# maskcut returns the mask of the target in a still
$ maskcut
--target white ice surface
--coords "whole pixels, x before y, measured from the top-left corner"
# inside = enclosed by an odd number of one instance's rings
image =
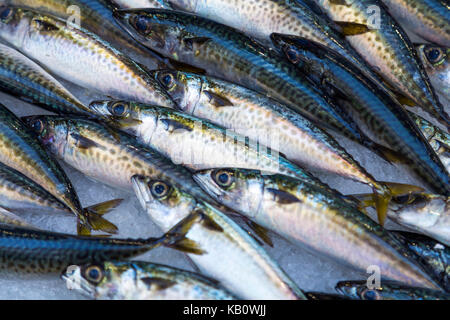
[[[350,280],[366,279],[367,275],[358,272],[348,267],[310,253],[304,249],[293,246],[275,234],[270,234],[274,243],[274,248],[266,247],[269,253],[280,265],[291,278],[305,291],[317,291],[335,293],[334,287],[337,281]],[[93,181],[77,171],[63,164],[64,168],[76,189],[83,206],[87,206],[112,199],[121,198],[125,200],[118,208],[108,215],[107,219],[119,226],[119,237],[127,237],[136,238],[162,235],[160,231],[151,221],[140,206],[134,194],[123,192]],[[58,274],[36,275],[27,275],[2,272],[0,276],[0,299],[85,299],[82,295],[66,288],[64,281],[60,279]],[[422,185],[418,180],[411,177],[405,169],[398,165],[394,166],[388,164],[369,151],[345,139],[338,138],[342,145],[372,174],[380,181],[392,181]],[[26,220],[44,229],[70,233],[76,233],[76,223],[74,217],[67,215],[45,215],[31,214],[27,216],[23,216]],[[134,259],[161,263],[193,271],[193,267],[183,254],[167,248],[158,248]],[[366,186],[335,176],[319,173],[316,175],[327,183],[345,194],[350,194],[371,192]],[[48,112],[0,92],[0,102],[19,116],[48,113]],[[85,103],[95,98],[84,90],[70,86],[71,90]],[[388,221],[386,227],[400,229],[397,225]]]

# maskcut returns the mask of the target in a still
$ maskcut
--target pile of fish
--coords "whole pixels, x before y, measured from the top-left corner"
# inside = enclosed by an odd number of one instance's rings
[[[450,299],[450,118],[447,112],[450,99],[450,7],[445,1],[435,0],[129,0],[0,0],[0,91],[49,111],[20,118],[18,104],[0,105],[0,268],[3,272],[60,273],[68,286],[94,299],[369,299]],[[344,279],[336,285],[336,293],[307,292],[298,286],[267,251],[275,233],[293,244],[362,272],[375,268],[379,273],[366,281]],[[72,167],[88,177],[138,198],[143,210],[162,232],[142,239],[116,237],[120,228],[108,220],[106,215],[120,205],[122,199],[114,199],[84,208],[62,164]],[[126,260],[158,247],[166,247],[185,253],[197,272],[144,261]],[[416,185],[382,180],[360,163],[360,154],[351,154],[344,145],[361,145],[362,154],[416,179]],[[75,215],[76,235],[44,230],[26,219],[29,212],[52,215],[59,220],[58,212]],[[334,187],[323,174],[361,183],[358,194]],[[384,228],[386,220],[396,228]],[[411,35],[422,43],[412,43]]]

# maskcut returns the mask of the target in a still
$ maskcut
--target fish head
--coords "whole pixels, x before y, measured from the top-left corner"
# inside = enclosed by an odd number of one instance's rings
[[[186,113],[193,114],[201,97],[202,83],[202,76],[190,73],[173,70],[157,70],[152,72],[155,78],[177,104],[180,110]]]
[[[18,48],[22,48],[25,37],[27,36],[31,26],[33,18],[33,16],[31,12],[23,9],[11,6],[0,6],[0,37],[1,39]]]
[[[24,121],[26,125],[32,129],[39,139],[43,145],[47,147],[53,153],[59,155],[63,155],[66,145],[68,137],[69,130],[67,121],[61,117],[57,116],[30,116],[26,117],[22,117],[22,121]]]
[[[190,195],[179,190],[179,189],[164,181],[138,175],[132,177],[133,188],[142,206],[153,221],[163,230],[168,230],[191,213],[197,205],[197,201]]]
[[[259,171],[255,170],[238,169],[234,168],[222,168],[220,169],[209,169],[196,172],[193,177],[196,182],[212,197],[220,203],[226,206],[253,218],[258,213],[258,209],[262,198],[264,182]]]
[[[139,42],[165,56],[179,60],[177,54],[180,44],[182,40],[180,36],[183,32],[182,27],[175,23],[164,18],[164,10],[160,9],[127,9],[123,10],[115,10],[113,14],[116,20],[129,34]]]
[[[415,228],[424,229],[429,231],[433,228],[438,228],[440,224],[448,226],[450,221],[450,199],[443,196],[422,193],[418,193],[394,198],[391,205],[393,213],[390,217],[402,224]]]
[[[71,290],[75,290],[86,296],[96,299],[104,297],[111,297],[111,295],[117,291],[120,279],[127,269],[119,263],[116,267],[115,263],[108,262],[103,263],[80,265],[71,265],[62,273],[61,277],[66,283],[67,288]]]
[[[381,288],[369,288],[366,281],[341,281],[343,282],[338,282],[335,288],[340,293],[352,299],[357,300],[382,300],[382,297],[380,293]]]

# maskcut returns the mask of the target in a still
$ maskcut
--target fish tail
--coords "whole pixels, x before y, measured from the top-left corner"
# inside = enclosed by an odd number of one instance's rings
[[[85,221],[78,220],[77,229],[79,235],[88,236],[91,234],[91,230],[97,230],[105,232],[112,234],[117,234],[118,230],[117,226],[102,217],[102,216],[106,214],[118,206],[119,206],[123,199],[115,199],[104,202],[88,207],[83,210],[84,217],[86,218]]]

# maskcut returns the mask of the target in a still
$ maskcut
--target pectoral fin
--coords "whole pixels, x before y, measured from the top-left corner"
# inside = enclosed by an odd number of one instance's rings
[[[86,149],[86,150],[90,148],[97,147],[98,145],[96,142],[88,138],[82,136],[76,133],[71,133],[70,135],[76,142],[76,146],[81,149]]]
[[[170,119],[162,119],[159,121],[165,125],[165,129],[171,133],[177,130],[185,131],[190,132],[193,130],[192,128],[176,120]]]
[[[298,203],[302,201],[290,193],[281,190],[269,188],[267,188],[266,191],[273,196],[273,200],[280,204],[287,204]]]
[[[233,106],[233,103],[227,99],[227,98],[214,93],[210,91],[204,90],[206,91],[203,91],[208,98],[210,103],[216,107],[222,107],[229,106]]]
[[[167,279],[155,277],[146,277],[139,279],[150,289],[163,290],[168,288],[176,284],[176,282]]]
[[[350,36],[363,34],[369,32],[370,30],[367,25],[351,22],[339,21],[335,21],[335,23],[338,27],[338,30],[345,36]]]

